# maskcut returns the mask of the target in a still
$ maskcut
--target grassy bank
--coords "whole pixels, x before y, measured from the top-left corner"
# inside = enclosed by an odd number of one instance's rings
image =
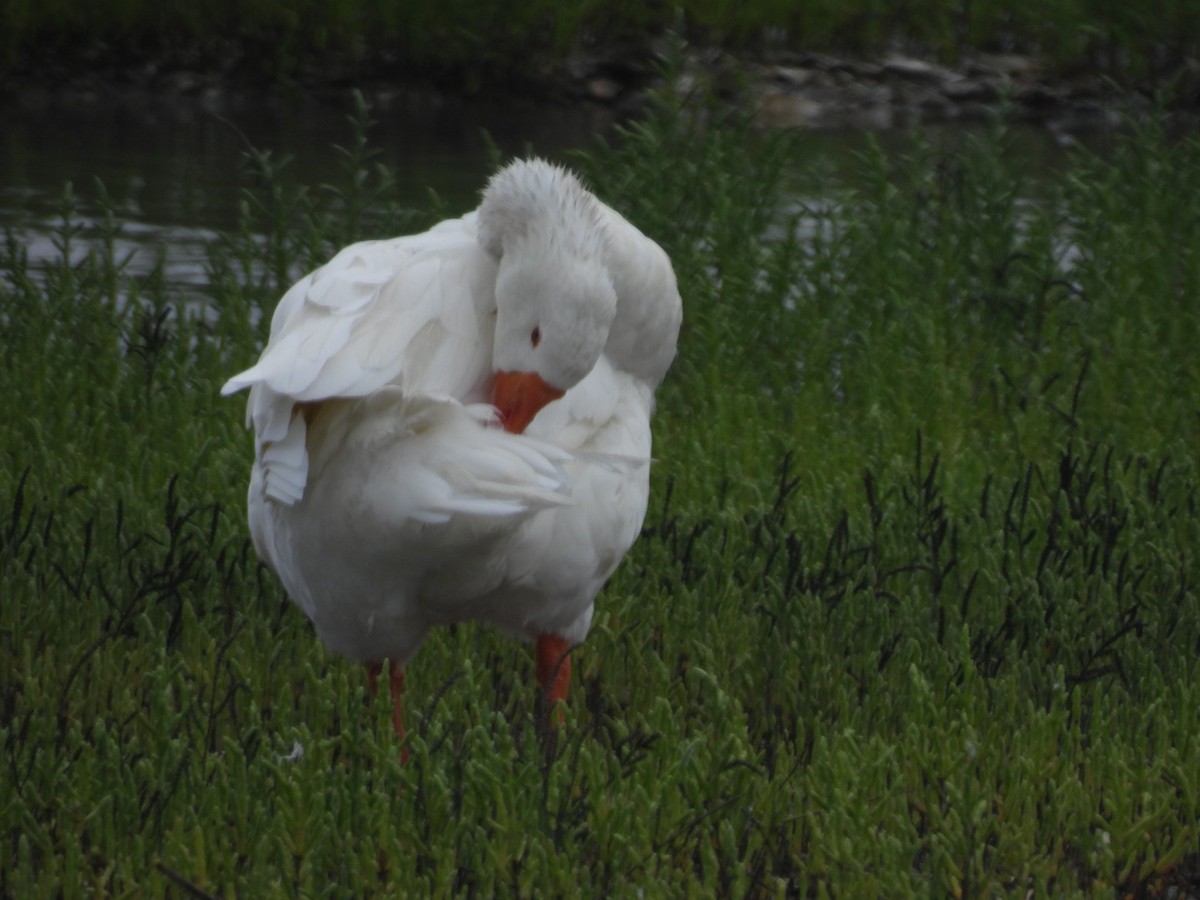
[[[60,68],[128,68],[138,62],[238,70],[272,78],[335,72],[398,70],[478,88],[509,78],[541,78],[576,49],[633,46],[624,63],[638,58],[652,37],[674,27],[702,45],[742,49],[772,49],[877,54],[900,46],[951,61],[973,51],[1016,51],[1034,54],[1063,73],[1082,68],[1130,78],[1160,77],[1197,53],[1200,8],[1187,0],[1171,0],[1151,6],[1095,0],[975,0],[969,4],[944,0],[885,5],[868,0],[807,2],[688,0],[678,5],[541,0],[518,4],[455,0],[434,4],[345,0],[281,4],[264,0],[199,4],[145,0],[64,1],[38,4],[14,0],[0,10],[0,68]]]
[[[32,272],[11,238],[0,257],[6,388],[0,418],[0,892],[9,895],[566,895],[843,893],[848,896],[1098,895],[1183,880],[1200,852],[1200,648],[1197,343],[1200,338],[1200,141],[1170,142],[1153,129],[1128,136],[1105,160],[1080,155],[1054,184],[1026,185],[1001,128],[949,156],[916,142],[904,155],[869,154],[854,164],[853,191],[828,173],[791,171],[792,136],[764,140],[668,106],[580,163],[597,191],[665,245],[675,261],[687,312],[680,357],[660,395],[652,507],[643,537],[600,598],[593,635],[579,652],[567,725],[552,746],[538,740],[529,649],[475,627],[437,633],[409,672],[412,762],[401,767],[383,703],[367,704],[361,669],[328,654],[249,548],[242,499],[250,448],[239,401],[218,398],[221,381],[253,360],[281,282],[356,234],[428,221],[389,207],[387,178],[365,177],[368,153],[350,153],[340,191],[282,192],[261,157],[247,197],[245,228],[212,246],[212,305],[201,314],[171,308],[154,282],[133,283],[110,252]],[[68,196],[59,238],[66,261],[75,239]],[[792,201],[819,182],[822,203]]]

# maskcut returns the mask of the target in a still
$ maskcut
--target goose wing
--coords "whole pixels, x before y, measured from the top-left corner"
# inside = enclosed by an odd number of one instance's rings
[[[462,219],[447,221],[420,235],[349,245],[328,263],[298,281],[283,297],[275,310],[268,344],[255,365],[230,379],[221,389],[227,395],[250,387],[246,422],[255,428],[257,451],[266,472],[266,493],[288,504],[302,497],[308,471],[304,416],[296,414],[298,404],[366,397],[391,384],[409,395],[470,402],[483,399],[490,368],[496,263],[478,244],[473,214]]]

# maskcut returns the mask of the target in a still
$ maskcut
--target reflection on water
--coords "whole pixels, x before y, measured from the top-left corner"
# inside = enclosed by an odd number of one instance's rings
[[[244,98],[223,94],[202,99],[141,95],[23,98],[0,109],[6,126],[0,132],[0,230],[13,232],[33,262],[60,257],[53,234],[60,223],[64,185],[70,181],[76,199],[77,255],[82,257],[104,214],[99,199],[101,182],[120,227],[118,258],[130,257],[125,271],[135,276],[148,274],[161,262],[168,290],[194,298],[204,294],[206,246],[220,231],[233,228],[246,179],[242,163],[247,147],[271,151],[273,158],[293,157],[283,174],[285,183],[312,185],[339,180],[337,145],[350,142],[351,97]],[[378,159],[396,173],[400,204],[423,206],[433,189],[452,212],[471,208],[489,172],[489,138],[507,155],[530,151],[555,158],[589,144],[613,125],[613,116],[598,106],[554,107],[517,102],[483,104],[421,96],[373,97],[371,144],[382,151]],[[855,167],[854,156],[868,145],[864,132],[827,130],[808,134],[800,146],[805,158],[795,161],[797,190],[816,199],[829,186],[806,174],[822,172],[841,180]],[[1065,150],[1052,134],[1017,130],[1011,134],[1031,172],[1043,172],[1061,166]],[[929,130],[934,142],[950,148],[968,132],[959,124]],[[903,146],[907,135],[883,132],[873,136],[884,145]]]

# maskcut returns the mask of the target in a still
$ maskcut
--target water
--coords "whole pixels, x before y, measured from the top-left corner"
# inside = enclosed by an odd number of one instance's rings
[[[168,291],[193,299],[204,296],[206,246],[220,231],[234,228],[246,180],[242,163],[248,146],[291,158],[284,180],[311,185],[338,180],[337,144],[350,143],[350,95],[281,99],[225,93],[203,97],[173,97],[142,94],[25,98],[0,108],[5,126],[0,133],[0,232],[12,231],[35,263],[60,256],[53,239],[61,218],[64,185],[69,182],[76,198],[75,222],[82,226],[75,254],[77,260],[95,237],[102,212],[100,182],[121,226],[118,257],[129,256],[128,273],[142,277],[161,263]],[[508,155],[530,151],[558,159],[612,129],[616,115],[598,106],[548,106],[522,102],[486,103],[399,94],[373,97],[371,142],[397,177],[400,204],[424,206],[432,188],[453,212],[471,209],[490,170],[488,139]],[[867,134],[859,129],[811,132],[802,143],[805,158],[795,161],[798,173],[810,166],[842,175],[853,167],[852,156],[866,147]],[[1065,152],[1057,135],[1034,129],[1014,129],[1012,136],[1035,172],[1061,167]],[[952,146],[969,130],[959,123],[930,130],[933,140]],[[886,144],[903,145],[905,134],[885,131],[874,136]],[[821,185],[800,177],[804,192],[821,191]]]
[[[144,94],[101,98],[84,95],[22,100],[0,109],[5,125],[0,134],[0,233],[11,230],[34,262],[60,257],[54,234],[62,219],[64,185],[71,183],[80,233],[75,260],[85,254],[102,218],[101,190],[105,191],[121,228],[118,256],[131,255],[127,271],[135,277],[149,273],[161,260],[167,288],[176,294],[204,293],[206,245],[221,231],[234,228],[245,182],[243,163],[247,147],[270,151],[274,158],[293,157],[284,172],[286,182],[314,185],[339,179],[337,144],[349,144],[352,134],[347,118],[354,106],[349,96],[314,98],[163,97]],[[529,150],[557,159],[610,128],[615,117],[597,108],[552,108],[517,102],[484,104],[397,95],[373,100],[371,142],[397,177],[400,204],[424,205],[434,189],[452,211],[471,209],[489,172],[488,139],[509,155]]]

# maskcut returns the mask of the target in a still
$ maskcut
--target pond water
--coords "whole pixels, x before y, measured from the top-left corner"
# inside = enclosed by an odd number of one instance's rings
[[[52,236],[61,219],[64,185],[71,184],[82,229],[79,253],[101,215],[100,182],[122,227],[122,252],[133,252],[129,272],[146,273],[163,255],[167,285],[185,291],[202,287],[204,247],[218,231],[234,227],[246,177],[243,162],[249,147],[293,158],[284,170],[285,181],[311,185],[336,180],[338,157],[335,145],[350,143],[351,98],[178,98],[142,95],[109,97],[69,96],[14,102],[0,110],[6,124],[0,135],[0,231],[12,231],[34,261],[58,255]],[[487,135],[506,153],[520,152],[527,146],[552,157],[584,144],[611,125],[611,117],[591,109],[549,111],[532,105],[458,103],[427,98],[400,98],[373,106],[372,146],[382,150],[379,160],[396,172],[401,203],[421,204],[434,189],[453,210],[470,208],[487,175]]]
[[[245,179],[243,160],[248,146],[293,158],[285,170],[287,181],[310,185],[336,180],[338,157],[334,145],[350,143],[350,96],[281,98],[224,94],[205,98],[140,95],[77,95],[11,99],[0,111],[6,126],[0,133],[0,233],[12,233],[34,262],[59,256],[54,242],[66,183],[72,184],[80,230],[76,253],[82,255],[101,215],[100,182],[121,225],[119,255],[130,254],[129,273],[146,274],[162,260],[165,282],[172,293],[194,297],[204,295],[206,246],[219,231],[235,227]],[[396,173],[401,204],[422,205],[432,188],[453,211],[471,209],[489,172],[488,140],[508,155],[528,151],[560,159],[571,149],[586,147],[613,128],[616,114],[599,106],[553,107],[522,102],[482,103],[413,95],[373,99],[371,144],[381,150],[380,160]],[[815,131],[803,142],[809,159],[842,160],[866,145],[866,133],[850,129]],[[1035,128],[1013,132],[1036,170],[1054,169],[1064,156],[1058,138]],[[965,126],[950,125],[932,129],[944,141],[961,137]],[[903,141],[905,136],[889,132],[878,136],[885,144]]]

